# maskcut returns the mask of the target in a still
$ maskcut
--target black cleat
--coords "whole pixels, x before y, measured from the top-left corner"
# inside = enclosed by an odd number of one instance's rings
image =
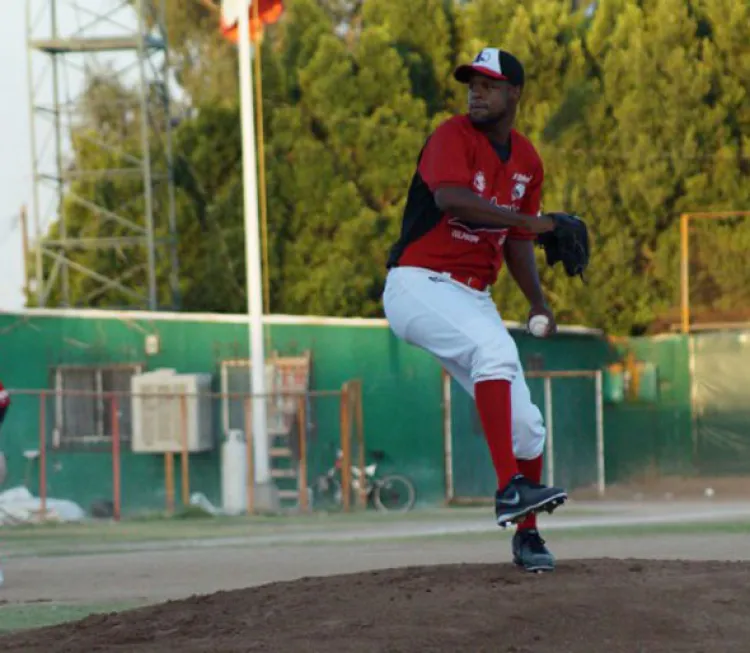
[[[496,517],[498,525],[504,527],[512,523],[517,523],[523,520],[528,514],[545,511],[551,513],[567,500],[567,494],[562,488],[550,487],[535,483],[520,475],[516,475],[505,488],[496,492]]]
[[[513,563],[518,566],[529,572],[542,572],[553,571],[555,567],[555,559],[551,552],[546,548],[545,543],[536,529],[530,529],[517,531],[513,538],[512,543]]]

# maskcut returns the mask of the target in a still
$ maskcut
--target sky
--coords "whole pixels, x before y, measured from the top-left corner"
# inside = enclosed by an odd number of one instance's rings
[[[31,58],[31,75],[33,83],[29,83],[27,36],[27,7],[33,38],[49,38],[51,34],[50,10],[54,2],[57,11],[58,33],[62,38],[80,34],[87,37],[131,35],[136,29],[134,15],[123,0],[0,0],[0,61],[4,62],[0,74],[0,87],[3,91],[0,107],[0,311],[13,311],[24,307],[22,233],[19,218],[22,206],[27,206],[31,246],[33,246],[34,214],[34,190],[32,166],[32,128],[36,135],[36,150],[41,172],[55,175],[52,121],[41,111],[32,111],[30,87],[34,88],[34,105],[52,107],[51,56],[35,51]],[[100,66],[114,56],[98,54],[60,58],[60,101],[69,103],[77,98],[82,87],[84,65]],[[41,228],[44,232],[56,215],[56,194],[50,185],[38,185]],[[62,113],[64,151],[71,113],[63,108]]]
[[[31,204],[32,184],[28,89],[27,82],[25,34],[25,0],[0,0],[2,8],[2,19],[0,23],[0,61],[4,62],[0,74],[0,86],[3,90],[3,97],[0,103],[0,310],[8,311],[21,309],[25,302],[22,294],[23,278],[21,229],[17,218],[23,204]]]

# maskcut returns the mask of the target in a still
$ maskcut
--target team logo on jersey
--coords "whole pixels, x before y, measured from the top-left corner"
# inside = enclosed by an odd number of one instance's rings
[[[513,187],[511,192],[511,196],[513,201],[517,201],[521,199],[524,195],[526,190],[526,183],[517,182]]]
[[[475,188],[479,193],[483,193],[486,188],[486,180],[483,171],[479,171],[475,174],[473,184]]]

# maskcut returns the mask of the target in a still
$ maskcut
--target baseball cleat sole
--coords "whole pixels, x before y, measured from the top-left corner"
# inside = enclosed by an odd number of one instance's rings
[[[525,509],[521,512],[513,513],[505,513],[496,517],[497,523],[501,527],[505,528],[510,525],[518,523],[522,521],[531,513],[539,513],[544,512],[551,514],[559,507],[563,505],[567,499],[567,493],[562,492],[545,500],[531,506]]]
[[[514,560],[513,564],[519,568],[529,573],[534,573],[539,574],[553,572],[555,569],[554,565],[538,565],[528,566],[519,561]]]

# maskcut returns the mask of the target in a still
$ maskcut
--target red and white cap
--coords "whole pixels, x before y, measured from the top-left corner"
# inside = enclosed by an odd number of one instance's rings
[[[461,83],[468,83],[472,74],[478,73],[493,79],[508,81],[512,86],[523,86],[525,79],[524,68],[518,59],[513,55],[497,48],[484,48],[475,58],[471,64],[465,64],[457,67],[454,73],[454,78]]]

